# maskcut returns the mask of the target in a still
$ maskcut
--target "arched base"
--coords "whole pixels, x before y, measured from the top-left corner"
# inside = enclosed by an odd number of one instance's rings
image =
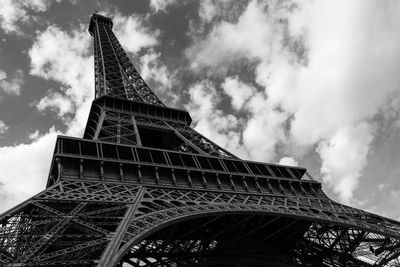
[[[149,266],[232,267],[258,266],[267,267],[321,266],[368,266],[349,255],[331,255],[327,257],[323,248],[318,249],[315,245],[304,237],[309,230],[313,223],[309,221],[287,217],[262,214],[242,213],[231,214],[216,214],[183,220],[160,229],[133,246],[129,250],[123,257],[118,266]]]

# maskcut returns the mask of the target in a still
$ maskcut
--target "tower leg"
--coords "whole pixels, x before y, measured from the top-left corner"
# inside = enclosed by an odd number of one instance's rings
[[[112,255],[119,247],[121,243],[125,233],[129,225],[129,223],[133,216],[140,202],[140,200],[143,196],[144,192],[144,188],[141,188],[138,193],[134,203],[129,205],[129,206],[115,233],[114,234],[111,238],[111,240],[108,244],[99,262],[99,266],[109,266],[111,265],[111,261]]]

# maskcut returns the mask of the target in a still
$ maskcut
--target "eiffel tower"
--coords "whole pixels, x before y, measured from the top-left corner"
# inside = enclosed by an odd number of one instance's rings
[[[45,190],[1,215],[0,220],[0,266],[219,266],[247,266],[282,267],[305,266],[400,266],[400,223],[395,221],[338,203],[330,199],[323,193],[320,183],[312,179],[304,168],[241,160],[191,128],[191,117],[187,111],[166,107],[149,88],[131,63],[112,30],[112,19],[94,13],[90,19],[89,30],[94,39],[95,83],[95,94],[83,138],[58,136]]]

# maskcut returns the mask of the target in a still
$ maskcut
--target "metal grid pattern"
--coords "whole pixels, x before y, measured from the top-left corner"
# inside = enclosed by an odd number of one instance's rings
[[[114,183],[63,181],[49,188],[0,217],[0,260],[1,264],[17,263],[29,266],[57,266],[63,264],[70,266],[115,266],[118,262],[135,266],[172,266],[201,263],[205,266],[211,266],[224,259],[226,255],[238,255],[230,259],[239,266],[254,264],[267,267],[270,262],[289,262],[295,266],[399,266],[400,242],[399,225],[392,225],[390,229],[383,229],[391,222],[384,222],[377,216],[337,204],[327,199],[318,206],[309,200],[291,197],[192,191],[151,187],[144,188],[122,183]],[[227,244],[244,244],[242,247],[226,247]]]
[[[145,83],[130,61],[112,30],[112,24],[111,20],[102,16],[94,14],[91,19],[92,25],[90,31],[94,38],[95,77],[95,86],[96,98],[104,95],[108,95],[145,103],[164,106],[164,105]]]

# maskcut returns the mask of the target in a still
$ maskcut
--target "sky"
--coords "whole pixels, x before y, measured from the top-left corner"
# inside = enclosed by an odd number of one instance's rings
[[[87,29],[90,16],[96,10],[113,19],[115,33],[132,62],[152,89],[167,106],[188,110],[193,118],[193,128],[243,159],[306,167],[315,180],[320,181],[327,195],[337,201],[391,218],[400,220],[400,16],[400,2],[387,0],[317,1],[274,0],[268,1],[246,0],[197,0],[103,1],[91,0],[0,0],[0,138],[0,214],[44,189],[57,135],[82,136],[94,94],[93,41]]]

